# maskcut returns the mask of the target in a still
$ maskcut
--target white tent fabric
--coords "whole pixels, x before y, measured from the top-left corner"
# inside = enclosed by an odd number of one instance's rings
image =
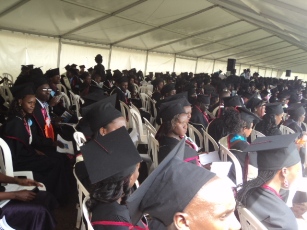
[[[251,68],[252,72],[257,71],[268,76],[281,77],[286,69],[292,69],[292,76],[299,75],[304,77],[307,72],[307,40],[307,25],[301,22],[307,21],[307,4],[305,0],[265,0],[195,0],[191,1],[181,0],[74,0],[0,0],[0,72],[8,72],[17,77],[21,64],[34,64],[38,66],[43,66],[43,70],[58,66],[62,67],[69,63],[84,64],[89,67],[94,65],[94,56],[99,53],[103,54],[105,67],[113,69],[128,69],[133,67],[148,72],[164,71],[187,72],[213,72],[220,69],[226,72],[226,63],[228,58],[233,58],[237,60],[237,73],[242,72],[246,68]]]

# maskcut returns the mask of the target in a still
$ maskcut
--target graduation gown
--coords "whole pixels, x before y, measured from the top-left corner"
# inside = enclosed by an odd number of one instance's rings
[[[120,102],[118,101],[122,101],[124,102],[128,105],[129,104],[128,99],[125,94],[119,87],[115,87],[110,94],[111,95],[115,94],[116,92],[117,96],[116,99],[115,108],[119,110],[120,111],[121,111],[120,106]]]
[[[29,134],[25,127],[23,119],[17,116],[11,116],[8,120],[3,126],[3,132],[2,136],[8,145],[11,151],[14,170],[17,171],[32,171],[33,173],[34,179],[45,184],[47,190],[51,193],[61,202],[63,195],[67,193],[69,184],[67,179],[68,175],[64,168],[63,162],[60,155],[59,158],[56,153],[52,154],[46,154],[45,156],[37,155],[35,150],[29,143]],[[32,132],[32,137],[34,141],[36,138],[36,134]]]
[[[279,129],[278,127],[277,127],[270,131],[270,133],[267,132],[269,131],[263,128],[264,126],[264,122],[265,122],[267,121],[264,120],[260,121],[257,125],[256,123],[255,130],[256,130],[262,133],[266,136],[269,136],[282,135],[282,133]]]
[[[247,199],[246,204],[246,208],[254,214],[258,220],[268,228],[268,230],[282,229],[287,230],[297,230],[298,228],[295,216],[291,210],[281,198],[277,196],[274,192],[263,188],[258,188],[251,193]]]
[[[218,143],[219,140],[223,137],[227,135],[228,135],[228,131],[227,133],[224,127],[224,124],[223,117],[222,117],[214,119],[209,125],[208,128],[208,134]],[[212,150],[210,146],[210,151],[211,151],[215,150],[213,148]]]
[[[104,221],[120,222],[132,225],[129,211],[126,205],[121,205],[116,202],[112,202],[114,203],[99,203],[94,209],[92,213],[92,217],[91,221],[94,228],[94,230],[121,230],[136,229],[134,228],[130,228],[130,226],[108,225],[100,225],[97,223]],[[139,230],[144,229],[144,230],[149,229],[143,225],[141,221],[136,225],[140,227]],[[97,224],[94,223],[96,222]]]
[[[158,160],[159,165],[163,160],[171,151],[180,141],[174,138],[165,136],[159,140],[159,143]],[[189,159],[194,158],[198,156],[197,152],[186,144],[185,147],[184,155],[184,159],[192,163],[197,164],[196,160],[194,159],[190,161]]]
[[[206,130],[206,128],[208,125],[209,121],[207,117],[205,117],[206,115],[201,111],[199,107],[193,106],[192,110],[192,114],[190,120],[190,122],[197,124],[201,124]]]

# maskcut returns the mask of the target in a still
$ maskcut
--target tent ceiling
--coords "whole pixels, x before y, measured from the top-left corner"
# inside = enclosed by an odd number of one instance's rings
[[[180,0],[77,0],[0,0],[0,29],[10,30],[64,38],[82,41],[158,52],[169,53],[196,58],[204,58],[224,61],[228,58],[235,58],[240,64],[273,68],[284,69],[303,64],[307,61],[307,24],[301,23],[307,21],[307,5],[305,0],[214,0],[196,0],[190,1]]]

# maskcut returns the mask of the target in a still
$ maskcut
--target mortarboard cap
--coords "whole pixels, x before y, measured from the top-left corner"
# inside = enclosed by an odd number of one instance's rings
[[[14,97],[14,98],[18,99],[22,99],[23,98],[27,95],[35,95],[33,88],[33,83],[25,83],[25,84],[13,86],[11,89],[11,92]]]
[[[264,104],[264,101],[260,99],[257,97],[253,97],[251,98],[250,98],[246,104],[246,108],[250,109],[254,109],[258,107],[259,107],[259,106]]]
[[[216,175],[215,174],[201,167],[183,161],[184,155],[185,141],[181,140],[151,174],[147,178],[141,185],[127,200],[127,204],[131,217],[132,223],[135,224],[139,221],[143,213],[146,213],[162,222],[166,226],[170,225],[173,221],[173,217],[176,212],[182,212],[203,186]],[[186,178],[183,181],[182,178]]]
[[[251,93],[247,92],[243,92],[242,97],[249,99],[253,96]]]
[[[91,66],[88,70],[90,72],[94,70]]]
[[[80,65],[79,67],[81,68],[85,68],[85,65]]]
[[[179,102],[184,106],[189,106],[191,105],[188,100],[188,92],[183,92],[178,94],[172,95],[170,96],[165,98],[162,103],[167,102],[173,101],[173,102],[178,100],[178,99],[182,100]]]
[[[81,98],[85,100],[84,107],[83,105],[84,109],[86,106],[103,99],[107,97],[109,97],[105,95],[103,90],[94,90],[94,91],[85,96],[84,96]]]
[[[184,106],[181,102],[185,100],[183,99],[178,99],[174,101],[165,102],[161,104],[158,116],[158,118],[162,118],[163,123],[164,122],[171,121],[174,117],[176,115],[180,114],[185,113]]]
[[[240,97],[238,96],[231,96],[229,97],[224,97],[222,98],[224,103],[224,106],[227,107],[231,107],[242,106],[242,102]]]
[[[260,118],[256,116],[256,115],[252,113],[247,109],[244,107],[238,107],[236,108],[240,113],[240,118],[246,122],[251,123],[255,123],[255,121],[259,121],[260,119]]]
[[[116,94],[115,94],[103,99],[83,108],[82,109],[82,115],[88,122],[93,132],[99,131],[98,130],[102,127],[104,127],[117,118],[122,117],[122,115],[120,111],[119,111],[115,108]]]
[[[29,69],[33,69],[34,65],[32,64],[28,65],[26,65]]]
[[[282,105],[282,103],[280,102],[276,102],[274,103],[270,103],[266,104],[266,114],[280,115],[281,114],[284,112]]]
[[[76,68],[77,65],[76,64],[72,64],[71,67],[72,68]]]
[[[197,95],[197,101],[204,104],[210,104],[210,96],[202,95]]]
[[[258,170],[279,170],[285,167],[290,167],[296,164],[301,161],[299,153],[296,146],[295,141],[299,134],[295,133],[296,134],[283,135],[260,137],[250,144],[247,148],[242,151],[245,152],[257,152]]]
[[[34,88],[35,92],[41,85],[45,84],[48,84],[48,81],[46,77],[42,76],[37,76],[33,78]]]
[[[64,67],[66,71],[67,71],[72,67],[68,64]]]
[[[114,181],[119,181],[128,176],[132,174],[136,168],[137,163],[141,162],[141,158],[125,127],[123,127],[111,132],[104,136],[99,135],[94,139],[90,141],[81,148],[82,153],[89,177],[92,184],[108,179]]]
[[[297,117],[299,117],[306,113],[304,106],[307,104],[304,103],[295,103],[291,104],[288,108],[287,111],[290,116],[290,119],[292,116],[292,118],[296,116]]]
[[[45,75],[47,78],[51,78],[57,75],[60,75],[59,68],[54,68],[56,69],[50,69],[46,71]]]

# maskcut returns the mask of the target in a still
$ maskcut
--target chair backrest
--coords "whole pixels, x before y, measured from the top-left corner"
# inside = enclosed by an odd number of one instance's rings
[[[295,132],[290,128],[284,125],[280,125],[280,129],[283,135],[284,134],[294,134]]]
[[[253,142],[256,138],[261,137],[265,137],[265,135],[258,131],[254,129],[253,129],[251,133],[251,142]]]
[[[241,229],[244,230],[267,230],[267,228],[252,214],[249,210],[245,208],[241,205],[238,205],[237,208],[238,213],[241,225]]]
[[[124,118],[126,119],[127,123],[127,129],[132,128],[133,126],[132,116],[130,110],[129,106],[125,103],[123,101],[119,101],[120,103],[121,112]]]
[[[69,91],[70,94],[71,104],[76,106],[76,114],[78,118],[81,116],[80,111],[80,100],[84,101],[80,98],[80,96],[75,94],[71,91]]]
[[[151,105],[150,101],[149,97],[150,98],[148,94],[144,93],[140,93],[140,97],[142,102],[142,106],[145,110],[146,111],[150,113]]]
[[[214,151],[218,151],[219,149],[219,147],[215,140],[203,129],[202,128],[202,132],[204,143],[203,147],[205,152],[210,152],[209,147],[209,143],[210,141],[213,146],[214,148]]]
[[[130,110],[132,117],[133,121],[134,120],[136,127],[134,128],[136,128],[138,133],[139,141],[140,144],[144,144],[141,140],[142,136],[147,135],[144,132],[142,120],[141,116],[138,110],[137,110],[133,108],[130,109]]]
[[[139,93],[139,86],[138,85],[134,83],[135,91],[135,93]]]
[[[220,152],[221,160],[224,161],[228,161],[228,157],[231,159],[235,167],[236,183],[236,185],[239,185],[243,183],[243,175],[241,166],[238,160],[234,154],[230,152],[230,150],[226,147],[225,143],[227,143],[226,140],[227,137],[222,137],[219,142],[220,148]]]
[[[212,115],[216,117],[218,117],[218,113],[217,115],[219,109],[223,109],[224,107],[225,106],[222,105],[218,106],[213,110]]]
[[[302,126],[303,126],[305,130],[303,131],[307,132],[307,124],[303,122],[302,121]]]
[[[90,214],[86,206],[86,202],[91,198],[88,196],[84,198],[82,205],[83,215],[87,225],[87,229],[90,230],[94,230],[93,226],[92,226],[90,221],[91,217],[90,219]]]
[[[199,146],[197,147],[202,148],[204,147],[204,138],[200,131],[196,129],[192,124],[188,124],[188,130],[189,136],[196,144],[197,140],[196,142],[196,137],[194,136],[197,136],[199,141]]]
[[[1,146],[0,153],[0,162],[1,172],[6,175],[9,176],[14,177],[14,173],[12,161],[12,157],[10,149],[6,142],[1,138],[0,139],[0,148]]]
[[[67,96],[67,90],[65,86],[61,84],[57,84],[57,87],[60,92],[64,92]]]
[[[70,99],[69,98],[65,92],[61,92],[61,98],[63,98],[63,106],[67,109],[69,109],[71,105]]]
[[[2,75],[4,79],[5,77],[8,78],[12,85],[14,82],[14,80],[12,75],[8,73],[3,73]]]
[[[154,134],[155,135],[157,131],[156,130],[154,126],[144,117],[143,117],[146,128],[147,126],[149,130],[150,129]]]
[[[73,136],[75,140],[77,146],[77,150],[79,151],[81,146],[83,146],[86,141],[86,139],[83,133],[81,132],[80,132],[76,131],[78,132],[74,132]]]
[[[155,138],[155,137],[151,132],[149,139],[150,137],[150,142],[152,157],[153,164],[154,170],[158,165],[158,157],[159,143]]]

